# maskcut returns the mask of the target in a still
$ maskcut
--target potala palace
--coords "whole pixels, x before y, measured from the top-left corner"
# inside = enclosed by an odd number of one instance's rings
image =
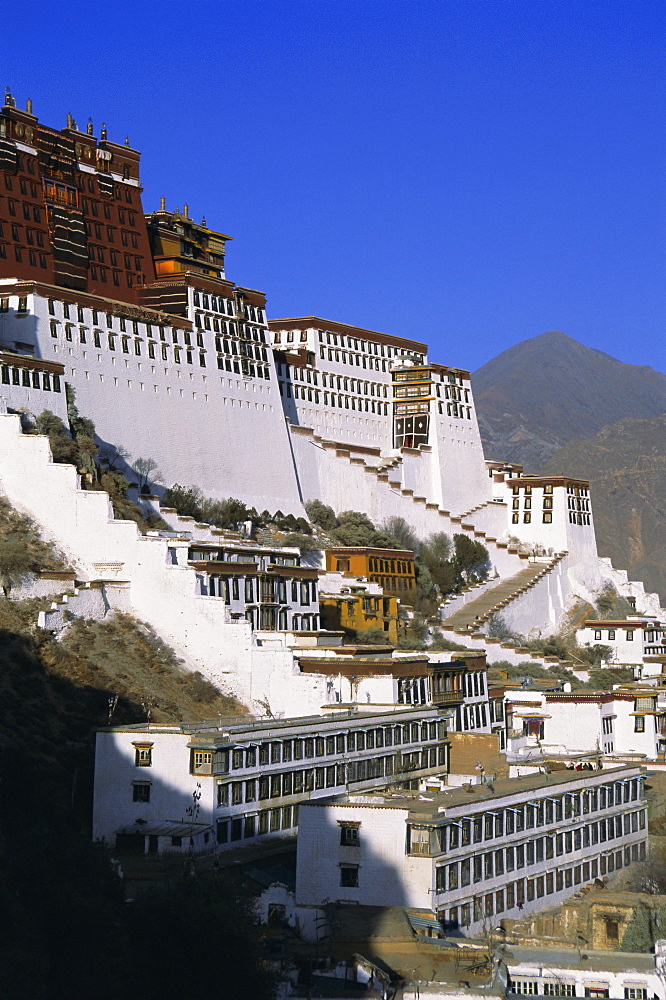
[[[39,618],[42,628],[63,629],[70,615],[99,618],[121,609],[150,624],[186,662],[245,704],[254,717],[204,725],[119,727],[99,733],[95,802],[95,837],[145,837],[146,850],[210,849],[296,830],[299,804],[320,799],[322,808],[307,807],[308,844],[299,878],[302,902],[314,906],[320,896],[373,902],[360,874],[358,829],[371,830],[376,851],[390,829],[390,851],[404,860],[404,822],[414,831],[406,862],[420,873],[411,900],[473,931],[501,898],[502,913],[568,897],[580,883],[645,855],[645,815],[641,778],[626,756],[654,760],[666,747],[658,688],[664,658],[659,599],[597,554],[589,483],[565,476],[535,477],[482,451],[469,372],[429,358],[427,344],[312,316],[268,319],[264,294],[225,277],[226,236],[192,220],[187,207],[143,213],[138,151],[69,122],[63,130],[48,128],[7,94],[0,118],[0,489],[18,510],[29,513],[66,554],[75,572],[76,588]],[[106,493],[84,489],[74,466],[52,462],[48,438],[23,433],[26,419],[48,409],[67,422],[66,386],[74,388],[79,412],[94,420],[100,441],[155,460],[167,483],[198,486],[215,498],[236,497],[256,509],[304,515],[304,504],[317,498],[337,511],[365,511],[376,524],[400,516],[424,539],[436,533],[463,534],[487,547],[492,567],[489,581],[452,599],[442,609],[442,632],[468,649],[453,655],[344,644],[342,633],[321,628],[320,596],[381,600],[382,585],[287,548],[263,546],[161,508],[157,499],[139,500],[161,514],[172,530],[141,534],[133,522],[114,520]],[[592,601],[609,582],[636,610],[635,630],[633,662],[652,687],[600,696],[500,694],[489,689],[485,663],[524,661],[530,655],[487,634],[489,617],[500,610],[509,628],[524,635],[554,633],[575,600]],[[526,879],[492,865],[482,874],[496,903],[478,904],[463,846],[445,876],[422,862],[436,856],[464,823],[520,851],[536,824],[520,813],[506,782],[473,798],[457,790],[444,812],[404,799],[389,817],[390,801],[371,796],[396,784],[446,795],[447,777],[476,782],[502,753],[540,811],[538,826],[555,828],[571,808],[603,814],[603,839],[597,826],[551,856],[527,851]],[[550,783],[533,779],[548,752],[619,767],[607,794],[576,775]],[[315,877],[308,872],[326,835],[343,854]],[[183,819],[195,780],[203,789],[196,823]],[[340,796],[329,817],[323,800]],[[495,794],[500,812],[483,811]],[[488,817],[507,817],[501,831]],[[650,724],[633,728],[637,714]]]

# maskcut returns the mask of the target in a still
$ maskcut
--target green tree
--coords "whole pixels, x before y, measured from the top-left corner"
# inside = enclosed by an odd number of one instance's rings
[[[202,499],[200,513],[201,520],[223,529],[235,530],[245,521],[251,518],[251,512],[242,501],[232,498],[221,501],[209,499]]]
[[[453,546],[450,538],[444,533],[437,533],[421,544],[419,556],[419,576],[421,576],[423,566],[427,569],[430,577],[440,596],[444,596],[455,591],[458,586],[458,573],[453,561]]]
[[[408,623],[407,633],[398,640],[398,648],[406,650],[423,650],[425,647],[429,632],[428,626],[426,622],[422,617],[415,615]]]
[[[488,551],[479,541],[471,539],[467,536],[462,534],[455,534],[453,539],[455,551],[454,561],[459,577],[468,584],[482,582],[488,578],[490,567],[490,563]]]
[[[64,424],[62,420],[49,410],[45,410],[36,419],[35,426],[38,433],[48,437],[54,462],[71,464],[76,466],[78,462],[78,448]]]
[[[604,585],[600,593],[595,602],[597,616],[602,619],[607,618],[624,618],[628,615],[636,612],[633,606],[623,597],[619,594],[613,584],[607,581]]]
[[[282,546],[287,547],[296,547],[300,549],[301,555],[305,557],[310,553],[318,550],[320,546],[312,536],[299,532],[290,532],[281,541]]]
[[[614,659],[615,653],[614,648],[608,645],[600,644],[586,644],[585,646],[576,648],[575,653],[579,661],[583,664],[588,664],[594,666],[599,666],[602,661],[610,662]]]
[[[0,536],[0,579],[5,597],[9,597],[12,587],[19,585],[29,574],[33,568],[33,559],[25,539],[20,533],[14,532]]]
[[[180,516],[186,516],[201,520],[202,502],[204,498],[200,489],[196,487],[187,488],[178,484],[174,484],[164,492],[162,499],[162,505],[166,507],[174,508]]]
[[[334,529],[338,524],[338,520],[332,508],[316,499],[306,503],[304,506],[310,522],[319,526],[327,531]]]
[[[365,513],[348,510],[340,513],[338,517],[338,525],[332,533],[335,539],[339,544],[347,546],[367,546],[372,544],[371,539],[376,533],[375,526]]]
[[[420,548],[420,544],[419,540],[409,524],[404,518],[396,516],[389,518],[382,524],[381,529],[386,535],[392,539],[395,548],[399,548],[411,551],[418,555]]]

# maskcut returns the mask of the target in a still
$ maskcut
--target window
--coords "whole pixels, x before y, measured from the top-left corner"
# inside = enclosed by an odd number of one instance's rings
[[[539,982],[535,980],[512,980],[512,992],[516,994],[527,995],[538,995]]]
[[[648,993],[647,992],[647,988],[644,987],[624,986],[624,996],[625,1000],[647,1000]]]
[[[645,732],[645,716],[636,716],[635,719],[634,732]]]
[[[340,868],[340,883],[341,887],[350,888],[355,888],[359,886],[358,871],[358,866],[346,865],[342,865]]]
[[[558,979],[556,982],[543,982],[543,996],[566,997],[574,997],[576,996],[574,983],[564,983]]]
[[[134,744],[135,748],[135,766],[148,767],[152,766],[152,744]]]
[[[150,783],[133,783],[133,802],[149,803],[150,799],[151,786]]]

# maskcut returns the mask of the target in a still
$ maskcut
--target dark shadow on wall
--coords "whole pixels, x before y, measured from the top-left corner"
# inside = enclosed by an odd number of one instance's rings
[[[57,645],[4,628],[0,633],[0,908],[4,922],[0,942],[0,977],[3,1000],[114,1000],[127,991],[150,1000],[183,994],[195,985],[214,996],[219,993],[220,969],[224,969],[226,1000],[270,1000],[273,981],[260,962],[258,937],[241,884],[222,875],[188,874],[128,905],[105,846],[93,844],[90,835],[94,730],[107,722],[112,689],[77,682],[75,657],[64,666]],[[143,706],[122,697],[115,705],[114,724],[145,722]]]

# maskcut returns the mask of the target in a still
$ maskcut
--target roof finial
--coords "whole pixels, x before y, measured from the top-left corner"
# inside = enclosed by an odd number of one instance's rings
[[[160,211],[166,211],[166,199],[163,195],[160,199]]]
[[[26,109],[27,113],[32,114],[33,108],[33,104],[32,100],[28,98],[26,102]]]
[[[71,114],[67,114],[67,120],[66,118],[67,124],[67,128],[72,128],[74,124],[73,118]]]
[[[129,147],[130,146],[129,137],[127,134],[124,141],[124,145],[127,147]]]
[[[15,102],[13,98],[9,87],[7,85],[5,96],[5,106],[15,107]]]
[[[93,135],[93,121],[91,117],[89,117],[87,127],[87,134],[89,135]]]
[[[104,121],[101,126],[101,129],[100,136],[102,140],[106,140],[107,138],[107,129],[106,124]]]

